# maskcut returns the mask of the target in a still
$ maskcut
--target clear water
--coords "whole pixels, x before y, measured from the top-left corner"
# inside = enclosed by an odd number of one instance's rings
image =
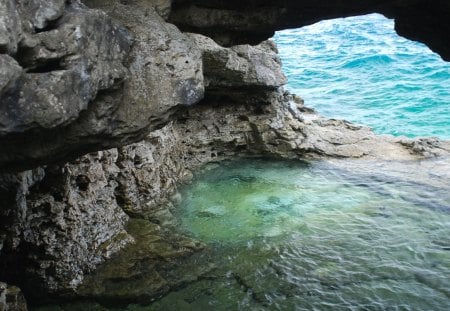
[[[307,162],[279,161],[260,159],[243,159],[208,165],[198,172],[191,183],[180,188],[181,197],[176,210],[177,228],[170,227],[172,238],[160,236],[165,229],[142,220],[130,227],[138,241],[92,276],[93,285],[79,291],[84,300],[42,307],[41,311],[82,310],[102,311],[111,310],[143,311],[148,310],[174,311],[223,310],[382,310],[450,311],[450,161],[450,157],[427,160],[404,162],[376,162],[361,160],[342,160]],[[205,249],[191,252],[192,245],[205,245]],[[153,302],[158,289],[163,289],[160,299]],[[194,242],[185,236],[194,237],[198,242]],[[172,284],[168,293],[163,288]]]
[[[324,21],[303,28],[277,32],[274,38],[277,43],[285,72],[289,80],[287,88],[305,99],[306,105],[312,107],[325,116],[345,119],[372,127],[375,132],[412,137],[419,136],[437,136],[444,139],[450,139],[450,63],[445,62],[424,45],[398,36],[394,29],[394,22],[377,13],[370,15]]]
[[[187,268],[174,269],[189,275],[190,267],[216,267],[200,277],[189,277],[190,281],[151,304],[105,307],[97,303],[70,303],[64,306],[51,306],[45,310],[338,310],[450,310],[450,159],[437,159],[418,162],[376,162],[336,160],[332,162],[285,162],[251,159],[207,165],[190,184],[181,189],[181,202],[178,208],[179,230],[205,243],[207,249],[179,263]],[[279,32],[276,36],[286,72],[290,80],[289,88],[306,99],[306,103],[325,115],[370,125],[379,133],[413,136],[434,135],[450,139],[450,67],[424,46],[398,37],[393,30],[393,22],[377,15],[339,20],[326,21],[302,29]],[[136,278],[143,278],[154,270],[147,262],[130,261],[128,265],[137,265]],[[142,253],[151,247],[136,245]],[[135,283],[131,282],[124,289],[135,289]],[[135,290],[145,292],[145,288]]]
[[[194,182],[183,190],[179,216],[183,224],[183,229],[209,245],[211,252],[195,262],[200,265],[215,263],[217,268],[212,274],[168,295],[151,306],[149,310],[450,310],[450,192],[447,173],[440,176],[429,176],[424,183],[417,183],[407,164],[380,164],[376,174],[364,163],[360,164],[320,162],[312,163],[251,160],[230,162],[219,166],[209,166],[199,174]],[[138,310],[146,307],[131,308]]]

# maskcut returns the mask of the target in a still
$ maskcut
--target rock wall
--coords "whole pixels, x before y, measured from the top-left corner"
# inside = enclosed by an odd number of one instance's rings
[[[183,30],[205,34],[218,42],[229,46],[244,43],[258,43],[273,35],[274,30],[310,24],[323,19],[375,12],[379,12],[396,19],[396,28],[399,33],[412,39],[424,42],[446,59],[450,58],[450,46],[448,42],[450,6],[448,1],[409,0],[331,1],[278,1],[260,0],[244,1],[162,0],[87,0],[82,3],[78,0],[23,0],[5,0],[0,3],[0,143],[4,148],[0,154],[0,171],[20,171],[48,163],[65,162],[92,151],[102,150],[139,141],[149,132],[166,124],[179,107],[193,105],[204,96],[204,86],[200,53],[190,40],[172,24],[164,22],[167,18]]]
[[[0,154],[0,170],[7,171],[28,169],[44,163],[65,161],[87,153],[129,143],[141,139],[150,131],[166,123],[177,106],[196,104],[203,95],[203,78],[199,50],[174,26],[165,22],[156,12],[151,2],[147,3],[145,8],[130,8],[119,1],[109,1],[110,16],[102,11],[88,8],[78,1],[53,0],[49,1],[32,0],[28,1],[5,0],[0,3],[0,64],[2,68],[0,75],[0,145],[5,146]]]
[[[264,14],[257,18],[252,15],[256,8],[278,14],[270,1],[225,4],[219,1],[171,1],[158,0],[150,1],[139,0],[115,1],[97,0],[77,1],[4,0],[0,5],[0,166],[0,178],[0,279],[21,287],[30,301],[38,302],[51,297],[74,295],[88,273],[133,240],[126,225],[130,217],[144,219],[157,226],[172,221],[170,200],[176,199],[176,184],[192,177],[192,172],[202,164],[237,156],[266,156],[288,158],[352,157],[356,158],[412,160],[424,157],[449,154],[449,143],[433,139],[413,140],[376,136],[368,128],[337,120],[324,119],[305,107],[301,99],[282,90],[286,82],[274,43],[267,40],[256,46],[238,44],[235,35],[239,31],[246,42],[259,41],[281,26]],[[344,11],[336,1],[325,4],[311,4],[308,23],[323,18],[373,11],[375,7],[357,3]],[[208,34],[219,42],[233,45],[225,48],[202,34],[182,33],[167,18],[185,29]],[[290,11],[300,24],[304,22],[298,8]],[[386,9],[394,1],[384,1]],[[255,33],[258,24],[263,34]],[[201,19],[206,25],[195,25]],[[203,12],[209,17],[202,20]],[[290,0],[284,3],[289,9]]]

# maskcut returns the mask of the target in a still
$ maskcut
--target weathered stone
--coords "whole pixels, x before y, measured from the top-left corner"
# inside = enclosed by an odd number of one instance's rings
[[[19,16],[18,12],[16,8],[16,2],[13,0],[2,0],[0,3],[0,53],[4,53],[13,54],[17,52],[17,47],[21,32],[21,25]]]
[[[14,87],[22,73],[22,69],[18,63],[11,57],[7,55],[0,54],[0,68],[3,68],[0,72],[0,96],[4,96],[7,91],[14,92]],[[0,124],[3,124],[3,114],[0,118]],[[0,105],[3,105],[3,102],[0,102]]]
[[[123,145],[145,137],[149,130],[160,127],[169,121],[170,116],[178,107],[192,105],[203,97],[203,79],[200,53],[196,46],[174,26],[166,23],[155,11],[155,7],[167,7],[168,3],[161,1],[148,5],[148,10],[141,10],[144,2],[126,5],[119,1],[109,2],[108,11],[116,20],[114,21],[103,12],[89,9],[76,1],[67,2],[60,18],[59,1],[43,4],[38,0],[25,3],[23,7],[37,8],[37,12],[22,12],[22,18],[32,24],[35,17],[48,25],[36,34],[32,26],[24,36],[16,59],[25,71],[15,90],[1,99],[0,144],[7,147],[0,155],[0,170],[22,170],[42,163],[57,162],[75,158],[89,151],[106,149],[112,146]],[[117,20],[127,27],[118,25]],[[44,22],[58,18],[50,23]]]
[[[180,106],[189,106],[198,102],[203,96],[204,88],[201,61],[201,53],[193,43],[173,25],[165,23],[162,18],[152,11],[144,13],[132,7],[118,4],[119,10],[107,12],[133,31],[136,37],[130,56],[129,66],[130,76],[125,82],[123,93],[123,104],[119,106],[114,116],[117,125],[112,134],[118,136],[122,133],[138,131],[149,126],[156,127],[167,122],[173,109]]]
[[[139,220],[132,220],[128,228],[131,234],[136,237],[136,243],[130,245],[121,252],[119,256],[114,258],[86,279],[86,283],[78,289],[78,296],[90,299],[94,298],[98,301],[110,302],[115,301],[122,304],[127,303],[147,303],[175,288],[179,287],[181,282],[186,277],[170,278],[169,271],[175,267],[175,263],[192,255],[205,247],[203,244],[190,238],[168,231],[169,226],[164,227],[147,221]],[[189,273],[195,272],[197,278],[205,273],[204,268],[193,265]]]
[[[71,163],[50,166],[29,171],[0,175],[0,279],[16,281],[33,301],[63,294],[74,295],[88,272],[132,240],[126,230],[127,215],[151,220],[151,232],[143,230],[152,243],[130,245],[132,260],[121,263],[117,269],[104,268],[105,278],[114,281],[115,275],[131,280],[138,271],[129,265],[150,262],[148,270],[151,279],[137,278],[140,286],[125,293],[119,289],[111,290],[94,279],[94,286],[83,288],[83,295],[90,295],[152,298],[175,286],[157,265],[156,256],[170,262],[179,256],[189,255],[199,247],[192,241],[184,240],[178,245],[169,243],[163,226],[174,226],[173,208],[168,199],[177,197],[176,184],[192,177],[192,172],[204,163],[236,156],[268,156],[282,158],[339,158],[415,160],[431,156],[444,156],[450,153],[449,142],[434,140],[414,140],[377,136],[367,128],[339,120],[326,120],[304,106],[301,99],[283,91],[280,87],[285,82],[274,45],[268,41],[256,46],[241,45],[225,48],[200,35],[186,35],[164,20],[170,7],[170,1],[94,0],[84,1],[90,6],[103,9],[108,14],[85,7],[77,1],[65,1],[64,10],[60,10],[61,1],[30,0],[22,3],[33,10],[19,9],[23,32],[12,30],[18,41],[1,49],[0,60],[0,169],[13,171],[75,158],[91,151],[118,146],[127,146],[86,155]],[[289,13],[280,4],[293,5],[290,1],[275,4],[271,1],[175,1],[173,18],[180,26],[210,34],[219,42],[236,43],[238,33],[243,43],[258,42],[278,27],[286,27],[332,17],[379,10],[371,6],[378,1],[354,2],[344,9],[341,1],[298,2]],[[414,13],[421,0],[396,2],[395,8],[402,9],[407,2]],[[385,1],[386,9],[394,17],[393,1]],[[195,105],[203,96],[205,85],[207,93],[200,105]],[[7,9],[5,16],[15,15],[14,10]],[[191,20],[202,25],[189,27]],[[203,21],[198,9],[207,15]],[[128,144],[142,138],[141,143]]]
[[[0,186],[0,198],[2,198],[0,235],[3,247],[0,254],[0,277],[7,279],[14,279],[31,298],[35,299],[43,293],[49,294],[73,290],[82,282],[84,273],[93,269],[107,258],[132,240],[124,229],[127,217],[117,204],[114,194],[117,184],[114,180],[120,170],[112,162],[117,156],[117,151],[95,153],[80,159],[79,163],[68,164],[62,167],[50,167],[45,170],[31,171],[19,174],[2,175]]]
[[[29,19],[33,26],[37,30],[41,30],[47,26],[54,21],[62,16],[65,8],[65,0],[26,0],[20,2],[22,12],[28,15]]]
[[[14,286],[8,286],[7,284],[0,282],[0,311],[27,311],[27,305],[24,297],[20,289]]]
[[[159,14],[162,18],[167,19],[169,16],[171,10],[172,0],[124,0],[120,1],[112,0],[85,0],[82,2],[90,7],[104,10],[109,11],[123,8],[122,5],[130,6],[134,8],[134,10],[140,11],[145,14],[148,14],[148,12],[153,11]]]
[[[271,89],[275,89],[287,83],[287,79],[282,72],[281,67],[281,62],[277,54],[276,46],[269,40],[257,46],[242,45],[229,48],[221,47],[210,38],[197,34],[190,34],[190,36],[201,50],[203,55],[203,67],[205,78],[205,86],[209,91],[213,90],[217,91],[231,89],[250,89],[254,88]]]
[[[304,1],[286,0],[281,1],[261,0],[244,1],[234,0],[228,1],[212,0],[174,0],[172,6],[172,12],[169,20],[185,31],[201,33],[214,39],[221,44],[229,46],[237,44],[248,43],[256,44],[273,36],[275,30],[305,26],[326,19],[373,13],[380,13],[395,19],[396,29],[399,34],[411,39],[423,42],[445,59],[450,61],[450,45],[446,39],[450,29],[449,17],[450,13],[450,2],[441,0],[431,3],[427,0],[369,0],[363,1],[355,0],[341,1],[319,0],[308,0]]]

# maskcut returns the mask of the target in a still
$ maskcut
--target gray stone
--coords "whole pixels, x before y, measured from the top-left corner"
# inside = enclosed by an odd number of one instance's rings
[[[115,199],[115,191],[118,184],[115,180],[119,170],[114,164],[114,158],[117,158],[117,151],[92,154],[81,159],[77,162],[60,167],[49,167],[45,170],[41,169],[18,174],[0,175],[0,197],[3,204],[0,210],[2,225],[0,231],[3,247],[0,254],[0,276],[10,279],[14,278],[20,283],[23,290],[34,300],[41,295],[74,290],[83,280],[84,274],[92,269],[130,242],[132,238],[124,231],[128,218]]]
[[[180,107],[194,104],[203,97],[204,89],[200,50],[174,26],[165,22],[155,11],[155,7],[168,7],[165,1],[148,4],[148,10],[142,10],[144,2],[126,5],[118,1],[109,3],[108,12],[115,20],[98,10],[88,9],[77,1],[67,2],[62,14],[57,0],[44,4],[37,0],[23,3],[21,15],[24,23],[34,24],[38,18],[45,27],[35,34],[36,27],[28,27],[21,42],[20,51],[15,57],[17,61],[24,69],[23,75],[16,85],[14,90],[1,98],[0,144],[8,147],[0,155],[0,170],[21,170],[45,163],[54,163],[75,158],[87,152],[126,144],[143,138],[152,129],[160,127],[169,121],[171,114]],[[29,12],[25,12],[25,7],[36,8]]]
[[[2,0],[0,3],[0,53],[4,53],[13,54],[17,52],[17,47],[21,32],[21,25],[19,16],[18,12],[16,8],[16,1],[12,0]]]
[[[125,226],[129,216],[147,220],[150,244],[144,243],[150,254],[142,255],[141,244],[130,245],[132,261],[125,260],[118,268],[104,268],[105,278],[114,280],[116,274],[131,279],[138,273],[129,264],[140,264],[140,259],[153,261],[147,270],[152,278],[138,280],[143,287],[131,289],[124,297],[139,295],[148,288],[144,295],[151,298],[167,291],[171,282],[156,271],[155,256],[170,261],[179,256],[186,256],[199,248],[192,240],[185,240],[176,247],[164,239],[176,223],[170,198],[177,198],[177,184],[192,178],[194,170],[206,163],[238,156],[265,156],[294,159],[343,158],[374,161],[394,159],[414,163],[427,157],[449,156],[450,142],[428,139],[413,140],[376,135],[368,128],[340,120],[325,119],[306,107],[301,99],[282,90],[285,81],[273,42],[264,42],[257,46],[241,45],[226,48],[201,35],[186,35],[165,21],[171,1],[95,0],[85,2],[92,7],[104,10],[89,9],[77,1],[66,1],[62,11],[60,1],[29,1],[20,3],[34,9],[25,12],[23,5],[19,11],[22,29],[11,29],[12,39],[0,49],[0,169],[12,171],[0,175],[0,279],[15,280],[33,301],[49,295],[76,295],[87,274],[133,240]],[[245,43],[259,40],[275,29],[275,20],[284,14],[277,3],[266,1],[264,6],[254,12],[256,1],[175,1],[173,20],[191,30],[212,31],[215,39],[235,43],[232,34],[241,34]],[[309,22],[350,12],[362,12],[369,1],[341,11],[332,9],[341,8],[342,2],[319,2],[313,4]],[[83,295],[105,295],[106,287],[94,277],[93,285],[83,288]],[[14,1],[2,2],[3,21],[15,16]],[[199,27],[193,24],[202,21],[192,6],[194,2],[209,15]],[[120,145],[116,150],[88,152]],[[3,42],[9,33],[0,32]],[[296,20],[301,23],[305,17],[298,15]],[[427,165],[418,170],[434,170]],[[183,15],[193,9],[193,16]],[[111,291],[108,295],[123,294]]]
[[[205,85],[208,90],[215,89],[239,88],[249,89],[254,88],[275,89],[287,83],[287,79],[282,72],[281,67],[281,62],[278,56],[275,45],[270,41],[264,42],[257,46],[243,45],[226,48],[220,46],[211,39],[207,37],[197,34],[190,34],[190,36],[201,50],[203,57],[203,67],[206,81]]]
[[[65,6],[65,0],[25,0],[19,2],[21,6],[21,10],[23,13],[28,15],[29,19],[33,26],[37,30],[41,30],[46,27],[49,23],[54,21],[62,16],[64,12]]]
[[[380,13],[395,19],[396,29],[399,34],[410,39],[426,43],[431,49],[438,53],[446,60],[450,60],[450,45],[446,39],[450,30],[450,23],[448,17],[450,13],[450,1],[437,1],[432,4],[427,0],[368,0],[364,1],[354,0],[341,1],[335,0],[305,0],[301,1],[291,0],[280,1],[262,0],[243,1],[237,0],[222,1],[218,0],[173,0],[171,14],[169,20],[185,31],[200,33],[212,38],[223,45],[229,46],[246,43],[256,44],[273,36],[275,30],[290,28],[295,28],[309,25],[324,19],[328,19],[373,13]]]
[[[2,69],[0,72],[0,96],[4,96],[2,95],[9,91],[14,92],[14,87],[22,73],[22,69],[18,63],[14,59],[8,55],[0,54],[0,68]],[[1,118],[4,116],[0,116],[0,124],[2,124]]]
[[[131,43],[130,39],[125,30],[116,25],[103,13],[96,11],[76,11],[66,16],[66,22],[57,29],[47,32],[37,33],[33,38],[40,43],[35,46],[27,48],[26,53],[21,54],[20,61],[27,71],[16,91],[18,96],[11,96],[2,100],[2,107],[0,136],[27,131],[33,129],[48,129],[66,125],[77,119],[82,111],[87,109],[89,103],[96,95],[99,90],[108,89],[124,78],[127,72],[123,64]],[[91,40],[86,40],[87,35]],[[118,36],[114,33],[123,34]]]

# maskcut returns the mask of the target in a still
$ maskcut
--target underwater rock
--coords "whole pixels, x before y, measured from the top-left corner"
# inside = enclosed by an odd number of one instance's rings
[[[76,291],[80,297],[102,301],[110,304],[114,302],[121,304],[136,303],[147,303],[175,288],[179,287],[182,283],[194,281],[202,275],[211,270],[203,267],[188,266],[182,273],[176,273],[176,277],[171,276],[171,269],[177,269],[175,264],[182,258],[187,258],[204,248],[203,244],[190,238],[171,233],[160,226],[143,220],[132,220],[129,225],[128,230],[135,238],[135,243],[128,245],[121,253],[88,277],[83,285]],[[192,279],[185,278],[191,274]]]

